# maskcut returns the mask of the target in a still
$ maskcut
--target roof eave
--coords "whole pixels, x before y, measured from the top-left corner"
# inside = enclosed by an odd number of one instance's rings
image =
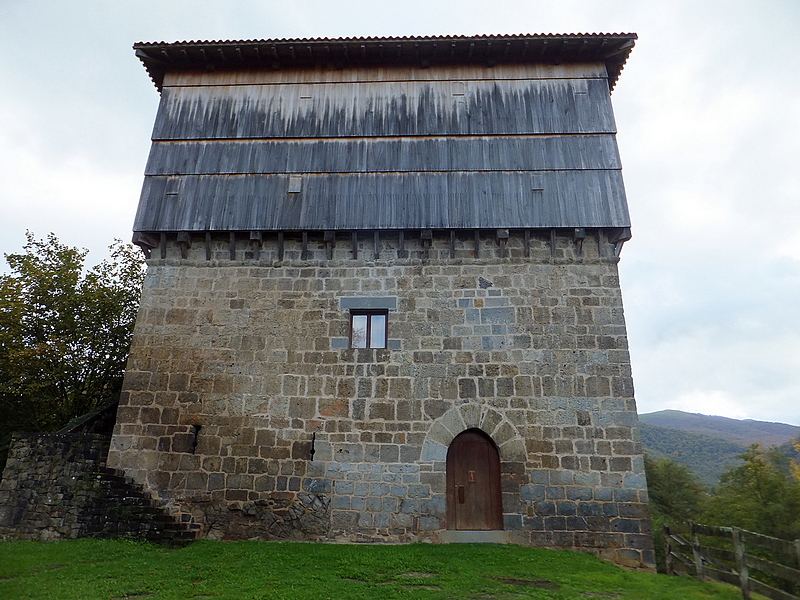
[[[609,88],[613,89],[638,36],[632,33],[594,34],[556,34],[363,38],[325,38],[164,42],[140,42],[133,45],[137,57],[141,60],[157,89],[161,91],[165,73],[169,70],[210,70],[305,68],[328,63],[336,68],[374,65],[413,65],[423,68],[436,65],[459,64],[483,64],[489,66],[504,64],[603,62],[608,72]]]

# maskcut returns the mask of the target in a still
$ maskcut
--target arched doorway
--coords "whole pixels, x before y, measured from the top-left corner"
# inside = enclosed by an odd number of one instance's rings
[[[457,436],[449,445],[446,462],[447,500],[447,528],[457,530],[503,530],[502,507],[502,500],[500,484],[500,459],[498,449],[490,437],[478,429],[468,429]]]

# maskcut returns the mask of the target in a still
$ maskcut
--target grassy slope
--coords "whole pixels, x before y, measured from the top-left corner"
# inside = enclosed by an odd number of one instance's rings
[[[0,598],[66,600],[71,599],[152,598],[157,600],[202,598],[225,599],[377,599],[388,598],[475,599],[547,598],[554,600],[601,598],[660,600],[739,599],[741,594],[734,588],[685,578],[626,571],[584,554],[509,546],[481,545],[423,545],[379,546],[249,542],[226,543],[202,541],[181,549],[167,549],[129,541],[73,540],[58,542],[0,542]]]

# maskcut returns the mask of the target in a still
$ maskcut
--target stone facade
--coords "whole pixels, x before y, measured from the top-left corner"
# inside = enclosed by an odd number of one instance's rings
[[[311,235],[303,251],[300,238],[237,240],[232,251],[229,237],[213,238],[207,251],[201,236],[168,239],[161,258],[151,258],[108,463],[136,480],[175,515],[191,521],[208,537],[350,541],[439,541],[446,528],[446,450],[456,434],[477,428],[490,436],[500,452],[504,528],[510,541],[540,546],[590,550],[619,563],[636,566],[653,564],[646,487],[614,246],[597,230],[578,242],[563,233],[511,230],[507,239],[484,233],[477,242],[472,231],[426,240],[390,232],[361,236],[355,253],[349,237],[332,245]],[[348,349],[349,308],[377,304],[388,309],[388,349]]]

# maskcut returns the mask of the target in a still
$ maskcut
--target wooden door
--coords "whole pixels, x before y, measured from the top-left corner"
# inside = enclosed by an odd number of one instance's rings
[[[500,466],[499,453],[491,438],[479,430],[468,430],[455,437],[448,450],[446,468],[447,494],[447,528],[459,530],[503,530],[502,509],[502,499],[500,485]]]

